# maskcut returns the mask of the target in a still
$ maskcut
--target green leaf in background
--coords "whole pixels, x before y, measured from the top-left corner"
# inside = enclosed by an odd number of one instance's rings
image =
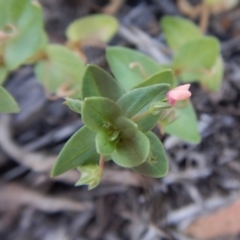
[[[4,61],[6,65],[9,70],[14,70],[22,64],[38,50],[42,43],[43,21],[42,12],[41,7],[34,4],[29,0],[6,0],[1,0],[0,7],[1,7],[0,28],[1,31],[5,31],[9,30],[12,35],[8,40],[5,45],[4,54]]]
[[[118,22],[116,18],[112,16],[101,14],[95,14],[79,19],[78,19],[71,23],[68,28],[66,32],[67,38],[72,42],[89,42],[94,41],[107,42],[111,40],[111,39],[116,33],[118,29]]]
[[[46,59],[46,53],[45,53],[47,46],[48,44],[49,46],[49,40],[47,35],[46,32],[42,32],[41,40],[41,44],[39,46],[38,50],[25,61],[24,64],[34,64],[41,59],[42,61],[45,57]]]
[[[77,113],[81,114],[81,112],[83,101],[78,99],[66,98],[65,99],[66,101],[62,104],[65,104],[67,106],[73,111]]]
[[[111,127],[115,120],[115,119],[121,115],[121,110],[117,104],[113,101],[109,99],[101,97],[91,97],[89,98],[85,98],[82,108],[82,119],[84,123],[88,126],[88,128],[95,132],[96,132],[103,129],[103,128],[108,129]]]
[[[6,67],[4,66],[0,66],[0,85],[4,83],[3,82],[6,80],[8,73],[8,71]]]
[[[166,133],[173,135],[187,142],[198,144],[201,140],[201,137],[198,130],[197,120],[195,112],[193,107],[190,101],[189,102],[185,107],[177,108],[175,109],[176,113],[175,114],[177,118],[171,123],[166,125],[162,125]]]
[[[229,1],[223,0],[204,0],[204,2],[212,7],[211,10],[215,13],[221,13],[221,12],[229,10],[233,8],[238,5],[239,1],[240,0],[227,0]]]
[[[155,134],[151,132],[145,133],[148,138],[150,143],[150,153],[147,160],[142,164],[132,169],[146,176],[155,177],[153,178],[158,178],[162,177],[166,175],[169,167],[167,157],[164,148],[162,144]]]
[[[184,44],[192,40],[202,37],[202,34],[200,30],[192,21],[179,17],[178,17],[167,16],[162,18],[160,24],[163,31],[168,45],[172,50],[177,51]]]
[[[113,100],[114,101],[118,100],[122,95],[123,94],[123,90],[117,81],[108,73],[104,70],[97,66],[93,65],[88,65],[86,69],[83,77],[82,90],[82,96],[83,98],[96,96],[105,97]]]
[[[0,113],[15,113],[19,112],[19,108],[13,97],[2,87],[0,85]]]
[[[160,68],[158,64],[152,59],[146,55],[134,50],[122,47],[111,47],[107,49],[106,54],[107,60],[111,70],[115,77],[123,87],[125,91],[129,91],[135,86],[139,84],[144,80],[155,73],[159,72]],[[131,66],[135,64],[135,67]]]
[[[219,43],[217,39],[212,37],[202,37],[201,39],[193,40],[183,45],[179,50],[174,57],[173,64],[172,66],[174,71],[179,77],[181,80],[186,82],[198,80],[201,76],[203,70],[210,70],[214,65],[219,55],[220,49]]]
[[[170,88],[172,88],[176,86],[176,82],[175,77],[171,69],[165,69],[167,70],[163,70],[151,76],[144,81],[138,85],[133,88],[139,88],[149,86],[156,84],[158,84],[165,83],[170,85]]]
[[[224,72],[224,65],[223,61],[221,57],[219,57],[214,65],[211,70],[203,72],[200,82],[203,88],[209,91],[217,91],[220,89],[223,78]]]
[[[75,54],[65,47],[60,45],[54,45],[49,45],[46,49],[46,60],[42,60],[37,63],[35,67],[35,73],[37,77],[43,86],[51,92],[57,94],[61,88],[66,91],[66,95],[60,97],[64,97],[69,96],[79,98],[81,97],[81,91],[82,79],[84,71],[84,65],[81,61]]]
[[[102,177],[103,173],[103,172],[100,168],[98,164],[90,164],[86,165],[78,167],[78,169],[81,173],[81,177],[77,183],[76,182],[75,186],[88,185],[88,190],[91,190],[97,186],[98,186],[99,183]]]
[[[116,146],[116,141],[110,141],[109,132],[106,130],[101,130],[97,132],[96,139],[96,144],[97,152],[101,155],[109,155],[115,150]]]
[[[137,166],[143,163],[147,158],[149,154],[150,148],[150,144],[148,139],[145,134],[140,131],[138,131],[134,138],[123,138],[117,143],[116,148],[116,149],[111,155],[113,161],[120,166],[130,168]]]
[[[99,156],[96,151],[95,142],[95,140],[96,134],[90,130],[85,126],[84,126],[73,135],[67,142],[59,154],[57,161],[54,166],[52,170],[51,175],[52,177],[57,176],[64,173],[69,170],[73,169],[85,164],[93,164],[98,162],[99,160]]]
[[[123,95],[117,102],[122,110],[123,113],[126,117],[131,118],[135,118],[148,111],[150,111],[150,108],[152,103],[164,100],[166,97],[166,95],[169,90],[169,84],[157,84],[149,86],[135,89]],[[156,124],[158,120],[160,115],[154,115],[150,113],[145,116],[136,121],[135,121],[138,125],[139,129],[144,132],[146,132],[152,129]]]

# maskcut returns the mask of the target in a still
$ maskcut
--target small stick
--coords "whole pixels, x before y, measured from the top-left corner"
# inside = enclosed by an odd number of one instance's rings
[[[200,28],[203,34],[205,33],[208,27],[209,23],[210,9],[209,5],[205,4],[203,4],[202,7],[202,9],[200,17]]]
[[[103,171],[105,162],[105,158],[104,155],[101,155],[99,163],[99,168],[100,166],[101,171]]]

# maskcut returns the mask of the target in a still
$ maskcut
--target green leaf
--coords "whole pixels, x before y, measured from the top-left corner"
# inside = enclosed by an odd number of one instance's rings
[[[38,50],[25,61],[24,64],[25,64],[29,65],[34,64],[40,60],[38,59],[42,59],[42,60],[46,57],[47,57],[45,52],[47,47],[49,44],[49,40],[47,35],[46,32],[42,32],[41,40],[41,44],[39,46]]]
[[[1,1],[1,16],[4,11],[3,15],[0,19],[0,28],[4,31],[10,26],[14,26],[14,30],[10,30],[13,32],[13,36],[9,38],[5,45],[4,54],[4,59],[5,63],[9,70],[13,70],[20,66],[20,65],[37,51],[41,45],[42,41],[43,24],[43,20],[41,8],[35,4],[28,0],[9,0],[7,1]]]
[[[88,126],[88,128],[95,132],[96,132],[102,129],[109,129],[113,124],[116,118],[120,116],[121,114],[121,110],[117,104],[113,101],[109,99],[101,97],[92,97],[88,98],[85,98],[82,108],[82,119],[84,123]]]
[[[154,133],[150,132],[146,133],[146,135],[148,137],[150,144],[150,153],[147,159],[147,161],[140,165],[132,169],[146,176],[154,177],[155,178],[159,178],[164,176],[167,174],[169,167],[167,157],[164,148],[162,144]]]
[[[15,113],[19,112],[19,108],[13,97],[2,87],[0,85],[0,113]]]
[[[203,37],[203,38],[191,41],[183,45],[176,54],[173,61],[173,66],[172,66],[174,70],[178,75],[181,80],[187,82],[196,80],[200,78],[202,74],[202,71],[206,70],[210,70],[213,66],[218,58],[220,49],[218,39],[211,37]]]
[[[66,88],[67,92],[64,96],[69,96],[79,98],[81,97],[81,88],[82,80],[84,69],[84,65],[81,61],[75,54],[65,47],[60,45],[54,45],[49,45],[46,49],[46,54],[47,58],[46,60],[42,60],[37,63],[35,67],[35,73],[43,86],[50,91],[56,94],[62,89]]]
[[[147,158],[149,154],[150,148],[150,144],[148,139],[145,134],[140,131],[138,131],[134,138],[123,138],[117,143],[116,148],[116,149],[111,155],[113,161],[120,166],[130,168],[137,166],[143,163]]]
[[[178,17],[167,16],[162,18],[160,24],[165,36],[168,45],[173,51],[179,50],[180,47],[186,43],[192,40],[202,37],[202,34],[200,30],[192,21],[179,17]]]
[[[103,129],[103,130],[98,131],[96,137],[96,144],[97,152],[101,155],[109,155],[115,150],[116,146],[116,141],[110,141],[110,132],[106,130]]]
[[[169,84],[155,84],[155,85],[139,88],[133,90],[123,95],[117,102],[122,110],[123,114],[127,117],[132,119],[137,117],[145,113],[146,112],[150,111],[151,105],[152,103],[164,100],[166,97],[166,95],[169,90]],[[159,113],[158,115],[154,115],[149,112],[150,113],[136,121],[135,121],[138,125],[140,131],[146,132],[152,129],[156,124],[159,119]]]
[[[239,1],[240,0],[227,0],[229,1],[223,0],[204,0],[204,2],[212,7],[211,10],[215,13],[221,13],[219,12],[227,11],[233,8],[238,5]]]
[[[138,126],[135,122],[125,117],[121,116],[116,119],[115,124],[116,128],[121,132],[119,134],[121,138],[134,138],[138,131]]]
[[[95,14],[79,19],[78,19],[71,23],[68,28],[66,34],[68,39],[73,42],[81,42],[83,41],[87,43],[89,41],[97,41],[106,42],[110,41],[112,37],[116,34],[118,27],[118,22],[116,18],[112,16],[101,14]]]
[[[207,71],[203,72],[200,82],[203,88],[209,91],[217,91],[220,89],[223,78],[224,72],[224,65],[223,61],[221,57],[219,57],[216,62],[215,64],[210,71]]]
[[[99,156],[96,151],[95,142],[95,140],[96,134],[90,130],[85,126],[84,126],[73,135],[67,142],[59,154],[57,161],[54,166],[52,170],[51,175],[52,177],[57,176],[66,172],[67,171],[85,164],[93,164],[98,162],[99,160]]]
[[[198,130],[197,120],[195,112],[191,102],[189,102],[185,107],[177,108],[175,110],[176,120],[175,120],[171,123],[167,125],[163,125],[165,132],[171,135],[173,135],[187,142],[198,144],[201,140],[201,137]]]
[[[159,72],[153,75],[152,75],[144,81],[138,85],[133,88],[139,88],[149,86],[156,84],[158,84],[165,83],[170,85],[170,88],[172,88],[176,86],[176,80],[173,73],[171,69],[165,69],[167,70],[162,70]]]
[[[77,113],[81,114],[81,112],[83,101],[78,99],[66,98],[65,99],[66,101],[62,104],[65,104],[67,106],[73,111]]]
[[[6,80],[8,73],[8,71],[6,67],[4,66],[0,66],[0,85],[4,83],[3,82]]]
[[[98,186],[103,174],[103,172],[97,164],[88,164],[90,165],[86,165],[78,167],[78,169],[81,173],[81,177],[77,183],[76,182],[75,186],[88,185],[88,190],[92,190],[94,188]]]
[[[106,50],[106,55],[109,66],[115,77],[123,87],[125,91],[129,91],[131,89],[135,86],[139,84],[146,78],[158,72],[159,72],[160,68],[158,64],[154,60],[147,56],[137,51],[122,47],[111,47]],[[131,68],[132,63],[137,67]]]
[[[116,80],[108,73],[104,70],[97,66],[93,65],[88,65],[86,69],[83,77],[82,90],[82,94],[83,98],[96,96],[105,97],[113,100],[114,101],[118,100],[122,95],[123,94],[123,90]]]

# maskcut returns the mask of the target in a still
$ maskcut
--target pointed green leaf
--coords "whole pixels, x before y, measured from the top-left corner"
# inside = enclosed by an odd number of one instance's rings
[[[161,20],[160,24],[163,31],[164,32],[167,43],[170,48],[175,51],[178,50],[181,46],[190,41],[202,37],[202,34],[200,30],[192,21],[179,17],[166,16],[161,19]]]
[[[155,85],[139,88],[133,90],[123,95],[118,101],[118,103],[124,115],[129,118],[136,118],[136,117],[149,111],[152,103],[164,100],[166,97],[166,95],[169,90],[169,85],[167,84],[155,84]],[[154,115],[149,112],[150,113],[136,121],[135,121],[138,125],[139,129],[144,132],[146,132],[152,129],[156,124],[158,120],[160,115]]]
[[[81,42],[83,41],[87,43],[89,41],[97,41],[106,42],[110,41],[112,37],[116,34],[118,27],[118,22],[116,18],[112,16],[101,14],[95,14],[79,19],[78,19],[71,23],[68,28],[66,34],[69,40],[73,42]]]
[[[172,88],[176,86],[176,82],[175,78],[171,69],[165,69],[167,70],[162,70],[159,72],[153,75],[152,75],[144,81],[138,85],[133,88],[139,88],[149,86],[156,84],[158,84],[165,83],[170,85],[170,88]]]
[[[202,73],[202,78],[201,76],[200,82],[203,88],[209,91],[217,91],[220,89],[223,78],[224,72],[224,65],[223,61],[221,57],[219,57],[216,62],[215,64],[210,71],[206,71]]]
[[[164,148],[162,144],[155,134],[151,132],[145,133],[148,138],[150,143],[150,153],[147,159],[147,161],[140,165],[132,169],[146,176],[154,177],[155,178],[159,178],[164,176],[167,174],[169,167],[167,157]]]
[[[42,14],[41,7],[35,4],[28,0],[10,0],[6,1],[1,1],[1,16],[4,11],[3,15],[0,19],[0,29],[6,32],[6,28],[12,28],[8,26],[13,26],[13,29],[11,31],[13,35],[6,43],[4,51],[4,60],[6,65],[8,69],[13,70],[20,66],[20,65],[37,51],[41,45],[42,41],[43,23],[43,19]]]
[[[201,140],[201,137],[198,130],[197,120],[195,112],[191,102],[189,102],[185,107],[177,108],[176,107],[176,112],[175,114],[177,118],[171,123],[167,125],[162,126],[167,134],[173,135],[187,142],[198,144]]]
[[[123,93],[123,89],[122,88],[114,78],[108,73],[104,70],[97,66],[93,65],[88,65],[86,69],[83,77],[82,90],[82,96],[83,98],[96,96],[105,97],[111,99],[115,101],[120,98]]]
[[[108,128],[112,125],[116,118],[120,116],[121,114],[121,110],[117,104],[113,101],[109,99],[101,97],[92,97],[88,98],[85,98],[82,108],[82,119],[84,123],[88,126],[88,128],[95,132],[96,132],[104,128]]]
[[[101,130],[97,132],[96,139],[96,144],[97,152],[101,155],[109,155],[115,150],[116,146],[116,141],[110,141],[110,132],[106,130]]]
[[[19,110],[19,108],[13,97],[2,87],[0,85],[0,113],[17,113]]]
[[[220,49],[218,39],[211,37],[202,37],[201,39],[193,40],[183,45],[176,54],[173,61],[173,66],[174,71],[178,74],[180,79],[187,82],[197,80],[201,77],[202,71],[206,70],[210,70],[214,65],[218,58]]]
[[[47,60],[42,60],[37,63],[35,67],[35,73],[43,86],[51,92],[56,93],[61,89],[68,91],[70,92],[64,96],[69,96],[79,98],[81,97],[81,88],[82,80],[84,69],[84,65],[79,58],[75,54],[65,47],[60,45],[53,45],[49,45],[46,49]]]
[[[111,155],[113,161],[120,166],[130,168],[137,166],[141,164],[146,160],[150,150],[150,144],[148,139],[145,134],[140,131],[138,131],[134,138],[126,138],[120,139],[122,140],[117,143],[116,149]]]
[[[93,188],[97,187],[102,177],[103,173],[99,166],[96,164],[88,164],[90,165],[86,165],[78,167],[78,169],[81,173],[81,177],[75,185],[75,186],[88,185],[88,190],[92,190]]]
[[[99,155],[97,154],[95,144],[95,140],[96,134],[90,130],[85,126],[84,126],[73,135],[67,142],[59,154],[57,161],[54,166],[51,173],[51,176],[57,176],[66,172],[67,171],[85,164],[90,164],[97,163],[99,159]]]
[[[135,86],[139,84],[146,78],[158,72],[159,72],[160,68],[158,64],[154,60],[147,56],[137,51],[122,47],[111,47],[106,50],[106,55],[108,63],[115,77],[123,87],[125,91],[129,91],[131,89]],[[133,67],[130,65],[134,64],[137,66]]]
[[[67,106],[73,111],[77,113],[81,114],[81,112],[83,101],[78,99],[68,98],[64,98],[67,100],[62,104],[65,104]]]

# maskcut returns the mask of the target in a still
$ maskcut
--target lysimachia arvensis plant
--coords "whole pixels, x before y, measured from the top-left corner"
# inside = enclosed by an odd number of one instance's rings
[[[52,171],[52,176],[56,176],[65,172],[73,168],[78,168],[81,172],[82,176],[76,185],[88,184],[90,190],[98,185],[103,173],[103,168],[105,161],[111,159],[120,166],[131,169],[144,175],[154,177],[161,177],[167,174],[168,168],[167,157],[161,142],[155,134],[151,131],[157,124],[162,125],[161,120],[165,124],[174,120],[174,107],[181,102],[184,105],[188,105],[188,99],[191,94],[189,91],[190,84],[183,85],[176,88],[171,89],[174,83],[174,78],[171,70],[164,70],[159,72],[157,79],[154,74],[143,82],[140,80],[138,85],[131,87],[132,83],[129,81],[130,85],[122,85],[117,81],[108,73],[102,69],[94,65],[88,65],[83,76],[81,99],[66,98],[65,104],[69,106],[73,111],[80,113],[85,126],[83,127],[71,137],[62,150],[56,163]],[[108,59],[111,54],[111,47],[108,53]]]
[[[46,90],[46,96],[52,100],[64,97],[66,105],[72,110],[80,114],[85,125],[70,138],[61,151],[52,170],[52,176],[56,176],[76,168],[81,172],[81,178],[75,185],[87,184],[90,190],[98,185],[104,172],[105,161],[112,160],[118,165],[132,170],[144,175],[156,178],[163,177],[168,172],[168,163],[165,151],[160,139],[151,131],[156,125],[161,134],[167,133],[194,144],[199,143],[201,139],[198,129],[196,115],[190,99],[189,82],[198,81],[206,91],[216,91],[220,88],[223,72],[223,62],[219,52],[219,43],[215,38],[203,35],[197,26],[190,21],[177,17],[164,17],[161,21],[161,27],[170,50],[170,64],[166,66],[160,64],[149,57],[137,51],[122,47],[110,47],[106,49],[106,56],[112,75],[95,65],[87,65],[88,60],[83,50],[83,46],[90,45],[105,47],[107,42],[117,33],[118,23],[114,17],[102,14],[94,14],[75,21],[68,26],[66,33],[67,41],[65,45],[50,44],[43,28],[42,9],[36,1],[24,0],[0,0],[0,8],[2,13],[0,17],[0,84],[3,84],[9,72],[16,69],[25,64],[34,64],[34,71],[39,81]],[[0,85],[0,113],[16,112],[19,110],[17,104],[8,92]]]

